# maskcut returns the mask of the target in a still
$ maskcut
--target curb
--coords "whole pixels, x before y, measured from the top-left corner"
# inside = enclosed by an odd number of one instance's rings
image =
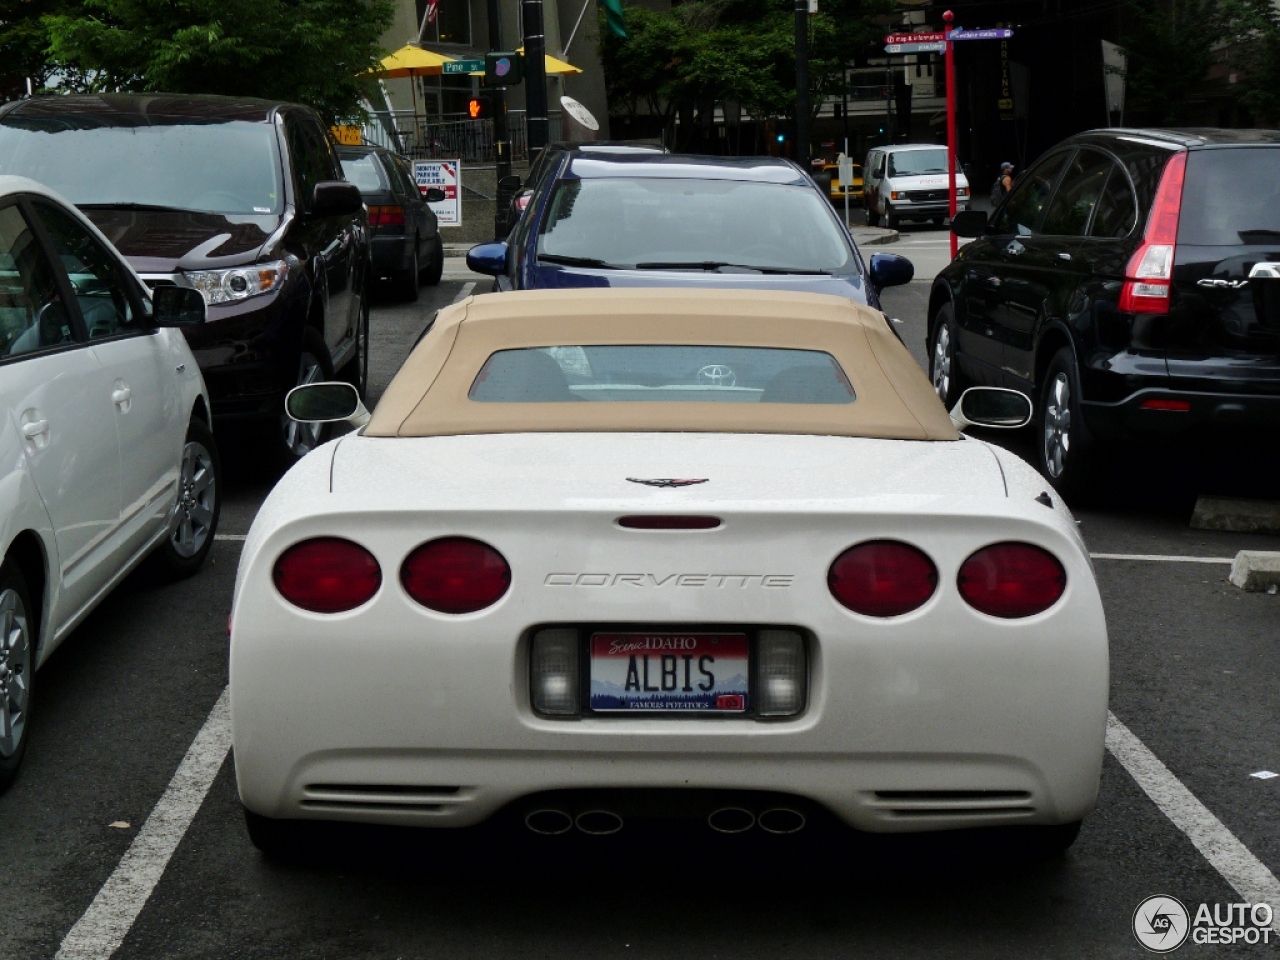
[[[860,240],[857,236],[853,236],[856,243],[860,246],[880,245],[898,242],[900,238],[900,233],[896,230],[888,230],[881,234],[873,235],[871,239]]]
[[[461,257],[465,255],[476,243],[444,243],[443,246],[446,256]],[[478,243],[483,241],[476,241]]]
[[[1193,528],[1245,533],[1280,533],[1280,502],[1218,497],[1201,496],[1197,500],[1190,523]]]
[[[1280,552],[1260,551],[1240,551],[1234,559],[1229,579],[1232,584],[1246,591],[1274,594],[1280,591]]]

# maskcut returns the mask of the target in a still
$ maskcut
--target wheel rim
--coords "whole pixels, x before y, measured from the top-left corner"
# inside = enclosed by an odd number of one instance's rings
[[[1044,455],[1046,467],[1051,477],[1056,479],[1062,476],[1066,468],[1069,455],[1071,419],[1070,404],[1070,385],[1066,372],[1059,372],[1049,386],[1044,412]]]
[[[16,590],[9,588],[0,593],[0,757],[12,757],[20,747],[25,730],[29,705],[32,668],[32,654],[27,616],[21,597]]]
[[[322,425],[313,423],[299,423],[286,415],[282,418],[286,446],[293,455],[299,458],[307,454],[318,445]],[[320,381],[324,374],[319,359],[304,349],[300,359],[297,386]]]
[[[950,394],[951,385],[952,345],[948,325],[944,323],[938,327],[933,357],[933,373],[932,380],[935,391],[941,400],[946,402]]]
[[[179,496],[171,523],[170,542],[174,550],[181,558],[195,557],[204,547],[208,540],[214,520],[217,500],[216,479],[211,452],[199,441],[188,441],[184,448],[179,488]]]

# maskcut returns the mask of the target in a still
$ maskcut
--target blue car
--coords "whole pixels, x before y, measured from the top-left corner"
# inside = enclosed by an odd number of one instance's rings
[[[469,269],[495,277],[495,291],[618,286],[691,287],[713,286],[758,289],[783,289],[840,296],[879,309],[878,292],[885,287],[910,282],[915,268],[906,258],[877,253],[866,266],[851,237],[816,184],[793,162],[771,157],[735,158],[658,154],[609,154],[568,151],[559,156],[554,174],[541,177],[529,205],[505,242],[479,244],[467,253]]]

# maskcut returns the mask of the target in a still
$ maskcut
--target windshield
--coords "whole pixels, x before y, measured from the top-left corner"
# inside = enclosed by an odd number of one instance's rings
[[[854,388],[832,355],[818,351],[751,347],[626,345],[622,346],[562,346],[497,351],[489,357],[468,392],[469,399],[480,402],[571,402],[575,401],[848,404],[855,400]]]
[[[344,176],[347,181],[357,186],[362,193],[372,193],[388,191],[389,186],[381,166],[372,153],[359,156],[339,156]]]
[[[781,272],[848,272],[857,268],[852,252],[825,198],[810,186],[722,180],[638,178],[602,178],[562,181],[556,186],[537,246],[540,259],[585,265],[631,269],[722,269],[753,268]]]
[[[939,149],[901,151],[889,154],[888,175],[892,177],[912,176],[932,174],[947,174],[947,151],[944,147]]]
[[[1280,149],[1260,147],[1194,150],[1188,154],[1177,239],[1179,244],[1212,246],[1229,245],[1275,245],[1280,242]]]
[[[146,126],[102,126],[96,118],[76,117],[25,121],[18,116],[0,122],[0,173],[26,176],[47,185],[81,206],[134,204],[228,214],[257,215],[281,213],[284,204],[275,129],[270,124],[241,121],[214,123],[167,123],[164,118],[149,118]]]

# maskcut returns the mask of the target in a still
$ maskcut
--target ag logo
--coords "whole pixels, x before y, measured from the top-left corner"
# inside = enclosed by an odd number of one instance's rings
[[[1173,897],[1157,895],[1149,897],[1140,903],[1134,913],[1132,923],[1134,934],[1140,945],[1151,952],[1161,954],[1170,953],[1182,945],[1187,939],[1190,925],[1188,911],[1180,901]]]

